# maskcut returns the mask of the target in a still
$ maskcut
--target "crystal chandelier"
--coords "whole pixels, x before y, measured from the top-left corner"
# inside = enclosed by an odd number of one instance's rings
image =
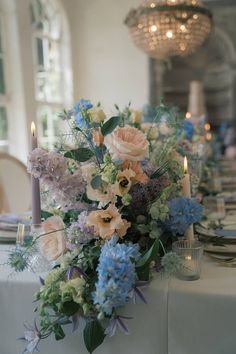
[[[132,9],[128,14],[124,22],[129,28],[134,41],[137,46],[151,57],[160,59],[164,59],[173,56],[186,56],[194,52],[204,41],[212,30],[213,21],[211,11],[205,7],[200,0],[147,0],[136,9]]]

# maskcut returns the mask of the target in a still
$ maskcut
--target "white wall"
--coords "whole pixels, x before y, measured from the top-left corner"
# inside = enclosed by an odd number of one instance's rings
[[[140,109],[148,99],[148,57],[135,47],[130,36],[128,29],[123,23],[125,17],[131,7],[135,7],[140,4],[140,0],[62,0],[63,5],[67,14],[71,30],[72,57],[74,76],[74,92],[75,100],[82,98],[90,98],[93,102],[101,101],[103,105],[108,111],[113,108],[113,104],[116,103],[121,107],[127,104],[131,100],[133,106]]]

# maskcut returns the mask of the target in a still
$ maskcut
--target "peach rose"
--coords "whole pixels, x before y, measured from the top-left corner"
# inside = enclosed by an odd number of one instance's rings
[[[43,256],[50,261],[56,260],[58,258],[63,254],[66,249],[66,241],[64,231],[65,226],[63,220],[58,216],[52,216],[42,223],[42,225],[44,232],[49,234],[44,235],[39,238],[39,244],[40,250]]]
[[[112,156],[113,160],[120,160],[125,161],[123,160],[140,161],[146,159],[149,155],[149,143],[145,135],[141,131],[136,128],[128,126],[123,127],[119,127],[114,131],[110,134],[106,135],[104,139],[104,143]]]
[[[94,129],[92,134],[93,136],[93,142],[96,146],[100,147],[99,146],[103,145],[104,139],[104,137],[101,132],[101,129]]]
[[[135,173],[132,169],[126,169],[123,171],[119,171],[116,177],[116,181],[113,188],[114,194],[115,194],[122,197],[123,196],[128,193],[132,185],[132,178],[134,178],[136,174]]]
[[[121,216],[118,210],[115,206],[111,204],[107,209],[103,210],[93,211],[88,215],[87,220],[87,226],[93,226],[95,231],[96,235],[104,239],[109,240],[113,236],[116,232],[120,238],[124,237],[128,228],[132,225],[126,220],[121,218]]]
[[[128,168],[132,169],[135,173],[134,181],[139,182],[143,184],[147,184],[149,180],[149,178],[145,172],[144,172],[140,163],[141,162],[129,161],[125,161],[123,164],[123,168]]]

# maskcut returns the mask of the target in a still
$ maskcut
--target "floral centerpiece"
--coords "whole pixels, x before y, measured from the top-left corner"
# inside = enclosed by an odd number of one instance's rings
[[[29,155],[29,171],[35,178],[39,178],[43,190],[42,197],[48,208],[42,212],[44,232],[33,240],[30,245],[11,253],[9,262],[17,270],[22,270],[29,265],[32,245],[36,242],[41,252],[55,267],[41,280],[41,287],[35,296],[37,303],[37,310],[40,320],[32,326],[27,326],[23,339],[28,342],[25,353],[31,353],[37,350],[40,341],[54,333],[56,340],[63,339],[65,335],[63,327],[72,323],[73,330],[77,329],[80,317],[85,320],[84,335],[85,346],[90,353],[103,342],[106,336],[113,336],[117,328],[128,334],[128,316],[120,315],[120,309],[130,301],[146,301],[142,290],[152,279],[152,270],[164,266],[169,273],[181,265],[176,254],[165,252],[178,235],[183,236],[188,227],[199,220],[201,216],[201,206],[193,200],[181,196],[181,181],[183,177],[183,167],[173,158],[173,140],[178,138],[182,122],[174,111],[163,106],[157,110],[157,120],[152,123],[142,123],[140,112],[131,110],[129,106],[122,112],[116,105],[117,115],[107,118],[100,105],[93,106],[90,101],[80,100],[73,110],[63,112],[60,117],[67,121],[71,131],[63,137],[54,152],[38,148]],[[170,135],[164,145],[160,145],[158,136],[165,135],[166,128],[159,119],[164,114],[171,117]],[[67,147],[72,140],[74,148]],[[159,263],[160,256],[164,258]]]

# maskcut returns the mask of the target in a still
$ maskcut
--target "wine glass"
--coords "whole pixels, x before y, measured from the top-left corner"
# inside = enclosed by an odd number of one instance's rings
[[[211,196],[207,196],[209,197],[205,197],[203,202],[205,211],[205,216],[206,214],[207,219],[215,223],[217,220],[218,222],[220,227],[222,227],[222,225],[221,221],[225,218],[226,214],[225,205],[225,201],[223,197]]]

